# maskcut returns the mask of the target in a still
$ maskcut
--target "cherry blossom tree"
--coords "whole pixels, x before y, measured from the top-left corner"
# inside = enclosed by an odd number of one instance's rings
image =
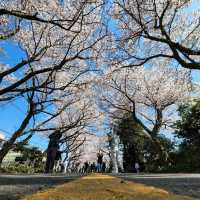
[[[195,7],[195,0],[186,0],[182,1],[176,0],[124,0],[126,1],[116,0],[114,4],[113,18],[117,21],[118,27],[120,34],[117,34],[117,45],[120,52],[118,56],[122,59],[118,59],[118,62],[123,63],[124,66],[140,66],[150,61],[165,58],[172,60],[172,63],[176,65],[180,65],[185,68],[192,69],[200,69],[199,54],[200,56],[199,39],[199,31],[200,27],[199,16],[199,7]]]
[[[2,12],[2,16],[7,19],[6,25],[1,25],[4,26],[9,27],[13,25],[13,16],[16,20],[20,20],[22,24],[19,29],[14,35],[12,39],[17,42],[26,54],[27,58],[13,66],[4,65],[4,68],[1,73],[1,88],[0,95],[4,97],[0,100],[7,100],[31,90],[34,89],[25,85],[32,77],[37,77],[39,84],[35,86],[38,89],[46,88],[51,89],[53,84],[57,72],[63,71],[68,72],[75,69],[75,73],[84,71],[85,63],[83,68],[82,66],[83,62],[79,64],[80,61],[94,59],[97,51],[98,42],[105,36],[105,32],[101,26],[102,26],[99,15],[102,2],[95,1],[95,3],[84,1],[77,2],[67,1],[64,5],[56,1],[49,0],[35,3],[35,1],[19,1],[11,1],[1,2],[1,6],[3,10],[7,9],[9,12]],[[3,79],[10,76],[16,79],[5,83]],[[31,18],[26,18],[24,15],[36,16],[37,20]],[[16,76],[17,72],[21,72],[21,76]],[[13,14],[13,12],[19,14]],[[65,87],[64,85],[59,87]],[[82,68],[78,67],[81,65]]]
[[[170,127],[176,116],[176,105],[186,100],[189,96],[191,90],[190,77],[190,72],[187,70],[179,69],[175,69],[172,67],[167,67],[166,63],[154,62],[154,67],[150,68],[142,67],[134,69],[125,68],[112,70],[105,73],[105,76],[101,83],[102,91],[102,99],[109,109],[108,111],[112,120],[122,119],[125,113],[131,113],[133,120],[145,130],[145,136],[158,146],[158,150],[162,152],[163,150],[158,141],[157,138],[161,130]]]
[[[80,87],[87,83],[86,78],[81,81],[80,77],[88,73],[95,68],[95,62],[100,54],[102,42],[107,34],[106,29],[101,21],[103,1],[61,1],[47,0],[43,1],[21,0],[0,1],[0,42],[11,42],[19,47],[19,52],[25,56],[14,65],[9,65],[9,63],[1,63],[0,68],[0,101],[8,103],[18,98],[25,99],[27,103],[23,103],[27,108],[27,113],[19,127],[5,144],[0,153],[1,155],[0,162],[9,150],[20,137],[25,137],[22,143],[28,141],[36,131],[55,130],[56,127],[51,127],[52,122],[60,115],[68,109],[71,117],[75,111],[75,105],[82,104],[79,108],[79,114],[76,119],[70,119],[69,123],[62,125],[63,132],[74,127],[85,118],[85,110],[89,109],[87,103],[80,101],[80,97],[72,98],[80,92]],[[38,114],[43,120],[35,121]],[[29,124],[33,124],[33,127],[27,130]]]

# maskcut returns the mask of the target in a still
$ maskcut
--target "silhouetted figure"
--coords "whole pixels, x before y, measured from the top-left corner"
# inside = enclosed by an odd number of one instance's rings
[[[49,144],[47,150],[47,160],[46,162],[45,173],[52,173],[53,171],[55,161],[57,153],[58,153],[59,147],[59,141],[62,135],[61,134],[59,130],[57,130],[49,136],[50,142],[49,140]]]
[[[95,162],[93,162],[90,167],[91,172],[95,172],[96,168]]]
[[[104,161],[102,164],[102,172],[105,173],[106,169],[106,163]]]
[[[65,173],[65,166],[63,162],[60,164],[60,169],[61,173]]]
[[[84,173],[88,173],[88,171],[89,165],[87,161],[84,163]]]
[[[103,154],[99,152],[97,155],[97,172],[102,172],[102,168],[103,158]]]

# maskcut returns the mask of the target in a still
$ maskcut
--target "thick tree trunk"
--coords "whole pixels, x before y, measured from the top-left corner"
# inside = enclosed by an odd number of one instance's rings
[[[118,168],[117,157],[116,153],[112,148],[111,152],[111,156],[112,168],[112,173],[118,173]]]
[[[4,158],[7,154],[11,148],[10,149],[10,145],[6,142],[6,144],[5,142],[1,150],[0,151],[0,165],[1,165]]]
[[[116,144],[117,146],[116,141],[115,134],[112,134],[111,138],[112,138],[110,141],[110,157],[112,165],[112,173],[118,173],[118,166],[117,157],[117,153]]]

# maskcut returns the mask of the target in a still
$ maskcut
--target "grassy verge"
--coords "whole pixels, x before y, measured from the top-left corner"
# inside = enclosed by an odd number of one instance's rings
[[[152,187],[146,186],[142,184],[135,183],[127,181],[117,178],[105,175],[94,174],[89,176],[83,177],[77,180],[70,182],[42,192],[39,192],[31,196],[28,196],[22,199],[25,200],[196,200],[193,198],[187,197],[174,195],[164,190]]]

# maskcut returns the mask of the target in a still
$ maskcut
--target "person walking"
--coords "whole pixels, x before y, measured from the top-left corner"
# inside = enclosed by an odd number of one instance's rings
[[[139,173],[140,171],[140,167],[138,161],[137,163],[136,161],[135,166],[136,173]]]
[[[104,161],[102,164],[102,172],[105,173],[106,171],[106,163]]]

